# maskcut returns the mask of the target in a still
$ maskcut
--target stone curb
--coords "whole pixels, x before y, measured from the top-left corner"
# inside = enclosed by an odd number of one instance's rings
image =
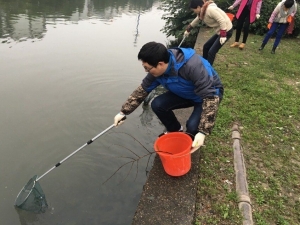
[[[250,199],[248,190],[248,186],[246,176],[246,170],[244,162],[244,158],[242,152],[241,143],[240,145],[241,136],[239,131],[239,127],[237,123],[235,123],[232,128],[233,149],[234,157],[234,165],[236,176],[236,189],[238,196],[239,204],[239,208],[242,214],[243,218],[243,225],[253,225],[252,212],[251,202]]]

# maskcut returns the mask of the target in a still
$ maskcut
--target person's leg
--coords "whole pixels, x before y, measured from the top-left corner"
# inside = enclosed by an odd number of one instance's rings
[[[245,46],[246,41],[248,36],[250,23],[250,11],[248,7],[246,6],[245,6],[242,12],[240,18],[241,16],[241,20],[242,18],[244,22],[243,27],[243,40],[241,44],[239,45],[239,49],[243,50]]]
[[[186,128],[187,128],[186,132],[193,138],[198,132],[198,126],[200,122],[202,110],[202,103],[198,103],[194,105],[194,109],[192,113],[186,123]]]
[[[202,55],[204,59],[208,60],[208,54],[211,47],[214,43],[215,41],[218,37],[218,35],[214,34],[216,35],[214,35],[208,40],[207,41],[203,46],[203,55]]]
[[[157,116],[169,132],[179,131],[181,127],[181,125],[177,119],[173,111],[171,111],[175,109],[186,108],[193,106],[195,104],[191,101],[186,99],[184,99],[176,95],[169,91],[165,93],[160,95],[153,99],[153,100],[151,104],[152,109]]]
[[[231,30],[227,31],[226,36],[227,39],[225,43],[232,37],[233,31],[233,27]],[[224,44],[223,43],[223,45],[224,45]]]
[[[275,50],[279,44],[282,37],[286,29],[287,29],[288,23],[280,23],[278,29],[275,41],[273,47]]]
[[[204,44],[203,49],[203,58],[207,60],[212,66],[215,58],[215,56],[216,54],[222,46],[220,43],[220,39],[219,35],[215,34]]]
[[[269,31],[268,31],[265,37],[266,38],[264,38],[262,43],[265,45],[266,45],[268,41],[273,34],[276,30],[279,24],[279,23],[274,22],[274,24],[273,22]]]
[[[239,41],[243,27],[245,20],[245,19],[247,15],[247,11],[246,8],[248,7],[245,7],[237,20],[236,30],[235,41],[232,45],[229,46],[231,47],[235,47],[239,46]]]
[[[242,27],[243,29],[244,20],[241,16],[243,15],[240,15],[239,19],[237,19],[236,31],[235,42],[239,42],[239,40],[241,35]]]
[[[245,18],[243,33],[243,39],[242,43],[246,44],[247,39],[248,37],[250,25],[250,10],[247,10],[245,13]]]

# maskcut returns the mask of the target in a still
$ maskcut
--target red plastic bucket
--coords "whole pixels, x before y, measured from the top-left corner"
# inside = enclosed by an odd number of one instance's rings
[[[164,135],[160,137],[156,140],[154,144],[154,148],[156,152],[159,156],[161,160],[164,169],[166,173],[172,176],[181,176],[185,174],[190,170],[191,166],[191,155],[190,151],[191,151],[192,140],[190,136],[182,132],[172,132]]]

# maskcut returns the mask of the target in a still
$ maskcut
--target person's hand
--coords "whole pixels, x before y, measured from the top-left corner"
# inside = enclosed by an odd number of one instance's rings
[[[235,7],[231,6],[227,8],[230,10],[233,10],[234,8]]]
[[[195,136],[194,140],[192,144],[192,148],[191,153],[195,152],[198,148],[199,149],[202,145],[203,147],[205,136],[206,135],[200,132],[198,132]]]
[[[220,37],[220,44],[222,45],[226,42],[227,38],[225,37]]]
[[[226,30],[220,30],[220,44],[222,45],[226,42],[227,38],[227,34]]]
[[[256,19],[259,19],[260,18],[260,14],[256,14]]]
[[[267,28],[270,29],[272,25],[272,23],[268,23]]]
[[[187,31],[187,29],[184,33],[184,37],[188,37],[190,32]]]
[[[121,125],[124,121],[125,114],[124,114],[121,112],[117,114],[114,118],[114,126],[116,126]]]

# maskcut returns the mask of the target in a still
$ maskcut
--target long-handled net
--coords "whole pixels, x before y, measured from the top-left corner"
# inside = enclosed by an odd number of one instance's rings
[[[19,193],[17,197],[15,202],[15,206],[21,209],[37,213],[45,212],[48,206],[45,195],[38,181],[47,174],[54,169],[59,166],[65,161],[72,156],[85,147],[90,144],[99,137],[103,134],[109,130],[114,127],[114,124],[107,128],[99,134],[72,153],[65,158],[50,169],[41,176],[39,177],[36,175],[32,177]],[[125,115],[122,120],[126,120],[126,116]]]
[[[45,196],[45,195],[38,181],[37,180],[37,175],[34,175],[28,182],[19,193],[15,202],[15,206],[24,210],[31,211],[37,213],[45,212],[48,206]]]

